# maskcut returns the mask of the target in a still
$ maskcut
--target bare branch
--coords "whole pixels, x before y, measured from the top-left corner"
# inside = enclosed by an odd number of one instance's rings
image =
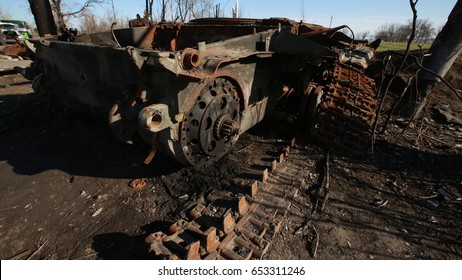
[[[417,12],[416,5],[418,2],[418,0],[409,0],[409,1],[413,15],[413,21],[411,33],[407,44],[404,56],[400,65],[396,70],[388,83],[384,93],[380,101],[379,107],[377,111],[374,123],[372,135],[372,147],[373,149],[376,138],[376,133],[380,115],[380,111],[381,111],[385,100],[392,84],[400,72],[406,62],[407,58],[409,54],[411,44],[413,41],[415,36],[417,20]]]
[[[63,8],[68,7],[68,9],[70,9],[66,3],[63,3],[62,0],[51,0],[51,7],[56,16],[58,20],[58,24],[62,26],[65,25],[66,18],[71,16],[74,17],[81,17],[85,11],[91,7],[93,7],[96,5],[100,5],[107,4],[107,0],[89,0],[85,1],[83,5],[79,8],[75,9],[77,10],[64,11]]]

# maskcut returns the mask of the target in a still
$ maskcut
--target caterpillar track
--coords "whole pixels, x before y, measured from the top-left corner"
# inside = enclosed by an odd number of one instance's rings
[[[328,146],[336,150],[345,151],[351,154],[359,154],[364,151],[370,141],[371,131],[374,120],[377,107],[377,97],[374,80],[366,75],[359,69],[348,65],[337,63],[326,79],[329,83],[325,86],[324,94],[320,105],[316,123],[312,131],[313,135],[321,142]]]
[[[160,232],[151,233],[145,240],[148,245],[149,251],[153,258],[161,259],[212,260],[237,260],[262,259],[273,241],[274,236],[280,231],[281,225],[299,191],[300,182],[287,188],[283,187],[272,179],[278,177],[278,172],[287,167],[285,163],[288,156],[295,147],[295,137],[288,145],[281,149],[280,152],[262,173],[260,179],[249,184],[236,181],[232,188],[226,191],[212,192],[207,197],[207,203],[196,205],[184,213],[188,218],[178,220],[170,226],[168,233]]]

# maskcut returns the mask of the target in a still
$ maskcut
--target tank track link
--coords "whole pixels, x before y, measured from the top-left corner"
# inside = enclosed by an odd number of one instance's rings
[[[336,63],[326,76],[325,81],[327,82],[324,88],[324,94],[319,107],[319,113],[317,117],[316,123],[312,130],[313,136],[320,142],[336,151],[345,152],[356,155],[363,153],[369,145],[371,132],[375,117],[377,108],[377,94],[375,90],[375,81],[371,78],[365,75],[363,71],[348,65]]]

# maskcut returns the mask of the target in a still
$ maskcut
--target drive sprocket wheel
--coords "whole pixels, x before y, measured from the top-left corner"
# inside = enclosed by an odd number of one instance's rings
[[[181,140],[184,156],[191,165],[196,166],[203,166],[208,165],[221,158],[231,151],[239,136],[240,116],[239,114],[240,110],[239,99],[236,87],[228,80],[224,78],[216,78],[202,89],[199,95],[195,97],[194,104],[186,114],[182,123],[181,134]]]

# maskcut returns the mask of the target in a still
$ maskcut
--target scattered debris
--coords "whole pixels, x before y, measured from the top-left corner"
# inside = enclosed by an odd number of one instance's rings
[[[377,207],[382,207],[386,205],[387,205],[388,201],[387,199],[376,199],[372,204]]]
[[[0,211],[10,210],[15,209],[19,207],[19,205],[15,205],[15,206],[4,208],[0,209]]]
[[[323,212],[326,206],[329,196],[330,179],[329,162],[329,158],[330,156],[328,151],[325,158],[324,177],[322,183],[320,187],[317,191],[316,196],[317,196],[315,206],[313,209],[313,213],[317,213],[316,212],[320,206],[320,211]]]
[[[10,45],[2,49],[1,53],[6,56],[17,58],[21,56],[24,56],[27,52],[27,48],[17,43]]]
[[[97,256],[99,254],[94,252],[89,254],[88,254],[82,257],[77,258],[77,260],[83,260],[93,258]]]
[[[8,259],[9,260],[19,260],[23,259],[23,258],[31,253],[31,251],[32,250],[28,249],[24,251],[23,251],[20,253]]]
[[[450,123],[460,125],[462,125],[462,118],[461,118],[455,113],[448,108],[450,107],[436,106],[433,108],[437,115],[438,117],[443,119],[446,123]]]
[[[133,180],[129,183],[130,187],[136,190],[140,190],[145,188],[147,185],[147,183],[145,179],[143,178],[138,178],[140,179],[135,179]]]
[[[169,179],[165,176],[162,176],[160,177],[162,181],[168,195],[174,198],[178,197],[173,193],[173,191],[171,185],[172,184]]]
[[[427,200],[426,203],[426,205],[432,208],[437,208],[439,205],[439,203],[433,200]]]
[[[41,246],[33,253],[27,258],[27,260],[31,260],[34,257],[40,252],[47,242],[48,240],[49,239],[45,240]]]
[[[434,194],[430,195],[424,196],[419,196],[419,199],[427,200],[434,199],[438,197],[438,194]]]
[[[440,187],[437,191],[437,192],[443,199],[448,200],[452,200],[453,198],[445,189],[441,188]]]
[[[243,152],[251,147],[252,147],[253,144],[252,143],[243,148],[235,152],[236,154],[239,153]]]
[[[96,200],[101,200],[105,201],[109,198],[109,194],[101,194],[103,195],[98,195],[96,198]]]
[[[307,235],[305,235],[305,237],[309,243],[310,245],[309,249],[310,251],[310,256],[311,254],[312,258],[316,258],[318,248],[320,239],[319,234],[314,224],[311,220],[306,224],[311,227],[313,231],[313,236],[311,236],[311,238]]]
[[[102,208],[103,207],[99,208],[90,216],[95,217],[97,216],[102,212],[103,208]]]

